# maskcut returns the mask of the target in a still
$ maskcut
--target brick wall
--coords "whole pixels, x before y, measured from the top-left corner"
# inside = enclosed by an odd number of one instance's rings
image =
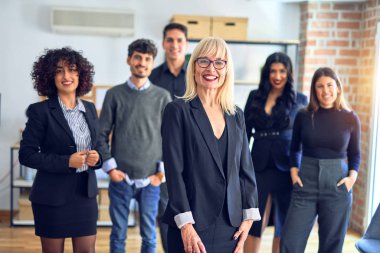
[[[365,215],[366,199],[369,183],[367,182],[369,161],[368,161],[370,138],[370,126],[369,124],[372,112],[371,108],[374,91],[373,91],[375,64],[375,54],[376,50],[375,45],[376,25],[380,20],[380,0],[372,0],[363,4],[363,10],[362,14],[363,20],[361,38],[361,46],[359,61],[359,84],[356,97],[358,115],[361,117],[362,131],[362,142],[361,146],[362,152],[362,163],[360,177],[358,181],[357,193],[360,197],[356,203],[355,210],[353,217],[352,227],[359,230],[363,227],[364,219]]]
[[[318,67],[325,66],[331,67],[338,73],[344,86],[345,97],[359,116],[361,121],[362,136],[361,149],[362,161],[358,180],[354,188],[354,199],[350,223],[350,228],[363,233],[366,214],[368,187],[367,177],[369,138],[369,125],[371,110],[375,55],[375,35],[376,23],[380,21],[380,0],[370,0],[364,3],[333,3],[325,2],[321,3],[309,2],[301,4],[300,54],[299,75],[299,82],[303,92],[309,94],[311,79],[314,72]]]

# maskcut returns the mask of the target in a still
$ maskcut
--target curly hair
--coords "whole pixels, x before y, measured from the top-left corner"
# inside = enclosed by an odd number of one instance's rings
[[[54,79],[56,74],[57,64],[62,61],[70,65],[75,64],[78,70],[79,78],[79,82],[78,86],[76,90],[76,96],[82,96],[89,92],[92,88],[93,84],[94,67],[86,58],[82,56],[82,52],[75,51],[69,47],[64,47],[60,49],[45,49],[43,54],[34,62],[33,67],[31,74],[34,86],[40,96],[46,96],[50,98],[57,95],[57,90]]]
[[[153,58],[155,58],[157,54],[157,49],[154,42],[152,40],[146,39],[137,39],[130,44],[128,48],[128,57],[131,57],[135,51],[141,53],[145,54],[149,54],[153,56]]]

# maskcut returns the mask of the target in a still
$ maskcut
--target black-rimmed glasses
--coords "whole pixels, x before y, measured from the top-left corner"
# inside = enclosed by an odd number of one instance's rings
[[[194,61],[198,64],[198,66],[202,68],[206,68],[212,63],[215,69],[219,70],[223,69],[226,66],[227,62],[228,61],[222,60],[214,60],[214,61],[207,58],[198,58]]]

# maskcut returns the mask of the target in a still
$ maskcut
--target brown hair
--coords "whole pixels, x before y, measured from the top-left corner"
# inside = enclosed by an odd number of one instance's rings
[[[307,108],[308,111],[317,112],[320,107],[320,106],[316,93],[316,84],[320,77],[324,76],[332,78],[336,83],[337,86],[339,90],[337,96],[337,97],[334,103],[334,108],[338,110],[340,110],[344,109],[348,111],[351,111],[351,109],[346,101],[345,101],[343,93],[343,87],[341,82],[338,76],[337,75],[331,68],[327,67],[323,67],[318,69],[317,69],[314,74],[312,79],[310,91],[310,100],[309,104]]]

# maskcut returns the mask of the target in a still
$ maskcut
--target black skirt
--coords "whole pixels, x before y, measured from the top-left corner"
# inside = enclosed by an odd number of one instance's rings
[[[76,190],[74,196],[63,205],[59,206],[54,206],[32,203],[35,226],[35,234],[40,237],[53,238],[80,237],[83,236],[96,235],[96,225],[98,214],[98,207],[96,197],[92,198],[87,198],[88,172],[77,173],[76,182]]]
[[[271,211],[268,223],[268,226],[275,226],[275,236],[280,237],[282,233],[282,229],[290,202],[292,189],[292,184],[291,177],[289,172],[285,172],[277,170],[272,164],[272,167],[267,167],[265,170],[255,173],[256,177],[257,187],[258,191],[259,203],[259,212],[263,218],[269,194],[272,198],[272,204]],[[260,221],[255,221],[248,234],[258,237],[261,237],[262,233],[262,218]]]

